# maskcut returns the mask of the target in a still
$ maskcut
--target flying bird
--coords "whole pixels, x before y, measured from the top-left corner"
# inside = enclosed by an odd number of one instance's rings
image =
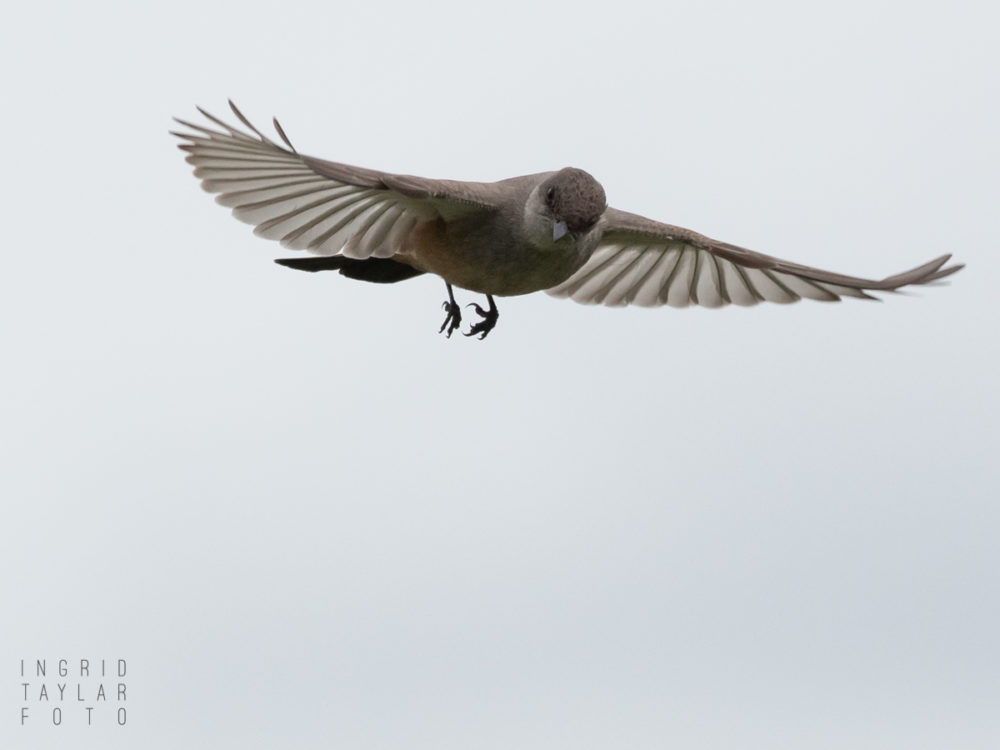
[[[273,123],[281,144],[264,135],[229,101],[233,113],[249,132],[243,131],[198,108],[214,128],[176,119],[192,132],[174,132],[203,187],[240,220],[255,226],[254,233],[291,249],[309,251],[317,256],[275,259],[281,265],[305,271],[335,270],[349,278],[389,284],[427,273],[439,275],[447,286],[446,317],[440,328],[448,337],[461,326],[462,313],[454,297],[453,285],[486,295],[487,307],[471,304],[479,318],[464,335],[485,338],[496,324],[499,314],[494,297],[520,295],[539,291],[585,303],[674,307],[752,305],[762,302],[791,303],[803,298],[834,302],[845,296],[872,299],[868,291],[891,291],[944,278],[964,267],[960,264],[946,265],[951,256],[946,254],[913,269],[879,280],[858,278],[785,261],[608,206],[602,186],[589,173],[574,167],[487,183],[432,179],[382,172],[302,155],[294,148],[276,118]]]

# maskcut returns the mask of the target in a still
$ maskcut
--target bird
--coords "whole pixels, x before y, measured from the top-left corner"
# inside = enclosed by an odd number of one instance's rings
[[[604,189],[590,173],[574,167],[489,182],[445,180],[390,173],[300,155],[275,117],[272,122],[280,144],[259,131],[229,99],[232,113],[247,130],[232,126],[197,106],[207,125],[173,118],[188,131],[172,131],[201,185],[240,220],[255,226],[254,233],[291,249],[309,251],[314,257],[277,258],[276,264],[307,272],[335,270],[345,277],[376,283],[395,283],[427,273],[443,278],[449,298],[442,303],[447,316],[438,330],[449,338],[462,324],[462,311],[455,299],[454,286],[485,295],[486,306],[470,303],[479,318],[463,335],[484,339],[496,326],[499,313],[495,298],[539,292],[588,304],[688,307],[753,306],[760,302],[791,303],[803,298],[836,302],[842,297],[877,299],[868,292],[889,292],[942,279],[961,269],[965,264],[948,264],[950,253],[882,280],[860,278],[793,263],[608,206]]]

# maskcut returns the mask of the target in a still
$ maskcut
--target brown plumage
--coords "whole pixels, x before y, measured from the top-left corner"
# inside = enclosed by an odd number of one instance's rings
[[[804,298],[833,302],[844,296],[870,298],[869,291],[885,292],[942,279],[963,267],[946,264],[951,255],[944,255],[908,271],[877,280],[844,275],[786,261],[606,206],[604,189],[589,173],[575,168],[484,183],[436,180],[355,167],[299,154],[275,120],[282,146],[259,132],[230,101],[233,113],[250,132],[244,132],[199,109],[216,128],[179,121],[193,132],[175,132],[204,189],[217,194],[218,203],[231,207],[236,218],[256,226],[254,232],[291,248],[329,257],[329,262],[282,258],[279,263],[304,270],[335,269],[352,278],[387,283],[430,272],[443,277],[449,290],[445,331],[456,331],[462,316],[452,293],[452,284],[488,295],[489,310],[475,306],[482,319],[468,333],[488,334],[498,318],[492,295],[518,295],[542,290],[584,303],[689,306],[753,305],[763,301],[787,303]]]

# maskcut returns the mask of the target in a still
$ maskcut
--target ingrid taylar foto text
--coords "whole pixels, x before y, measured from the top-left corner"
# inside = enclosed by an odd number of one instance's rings
[[[20,669],[23,703],[21,710],[21,726],[41,723],[57,726],[69,725],[88,726],[113,723],[124,727],[128,718],[125,705],[127,690],[126,682],[127,666],[126,659],[30,660],[20,659]]]

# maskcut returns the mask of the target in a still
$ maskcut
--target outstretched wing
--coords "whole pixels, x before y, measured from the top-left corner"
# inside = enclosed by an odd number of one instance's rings
[[[188,153],[187,159],[206,192],[217,193],[216,202],[231,207],[236,218],[255,226],[254,234],[279,241],[286,247],[326,255],[340,254],[355,259],[391,257],[404,247],[413,230],[423,223],[468,212],[494,209],[490,184],[429,179],[388,173],[331,162],[298,154],[275,119],[273,124],[284,145],[274,142],[256,129],[230,101],[233,113],[252,133],[242,131],[198,108],[219,130],[181,120],[176,120],[194,132],[171,132],[184,141],[179,147]]]
[[[601,243],[587,263],[565,282],[547,291],[551,294],[589,304],[687,307],[691,304],[717,308],[728,304],[753,305],[763,301],[790,303],[806,298],[824,301],[837,301],[843,296],[873,299],[866,291],[892,291],[908,285],[929,283],[958,271],[963,265],[944,266],[951,256],[944,255],[914,269],[880,280],[872,280],[843,275],[785,261],[712,239],[686,229],[656,222],[634,214],[608,208],[604,218],[606,226]]]

